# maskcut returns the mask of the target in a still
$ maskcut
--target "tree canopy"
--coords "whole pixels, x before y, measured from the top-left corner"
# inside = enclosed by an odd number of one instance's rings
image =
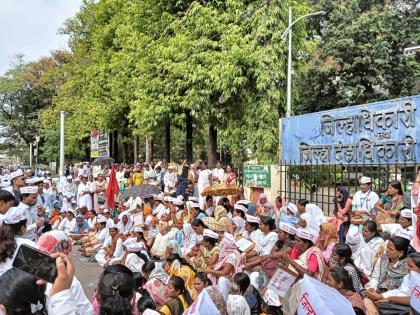
[[[54,52],[50,57],[27,64],[19,62],[0,78],[2,109],[0,124],[13,142],[29,144],[37,134],[42,136],[42,156],[45,161],[57,160],[59,112],[66,111],[66,154],[72,158],[81,158],[88,152],[90,130],[101,127],[111,134],[111,155],[119,161],[133,161],[133,154],[144,155],[147,145],[159,157],[167,159],[190,160],[207,156],[212,161],[222,156],[227,161],[238,163],[255,158],[262,163],[275,163],[278,159],[278,121],[285,113],[287,42],[281,36],[288,25],[288,7],[292,5],[294,18],[323,9],[327,15],[299,21],[293,27],[293,105],[295,114],[321,110],[412,94],[419,71],[415,56],[403,54],[404,48],[418,42],[419,19],[415,13],[414,1],[255,0],[169,1],[84,0],[79,12],[62,26],[61,32],[69,36],[69,52]],[[132,147],[140,142],[140,153]]]

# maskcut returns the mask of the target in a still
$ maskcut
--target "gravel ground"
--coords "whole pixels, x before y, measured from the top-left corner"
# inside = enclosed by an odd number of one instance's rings
[[[98,264],[94,263],[88,262],[88,258],[81,256],[81,254],[78,250],[79,246],[74,246],[71,256],[73,262],[75,266],[75,274],[78,279],[81,283],[85,292],[85,293],[89,300],[91,300],[95,289],[99,281],[99,279],[102,269]]]

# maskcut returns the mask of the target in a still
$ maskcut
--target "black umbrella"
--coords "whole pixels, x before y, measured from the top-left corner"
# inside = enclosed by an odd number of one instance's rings
[[[124,191],[124,196],[127,197],[135,197],[146,198],[152,196],[150,195],[158,194],[161,192],[160,187],[156,186],[157,185],[143,184],[145,185],[136,186],[132,186],[128,188]]]
[[[92,165],[105,165],[114,163],[115,160],[111,157],[107,156],[103,156],[96,158],[92,163]]]

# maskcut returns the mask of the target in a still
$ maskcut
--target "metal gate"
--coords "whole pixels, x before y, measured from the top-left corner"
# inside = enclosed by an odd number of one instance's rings
[[[280,195],[285,197],[287,201],[295,203],[300,199],[306,199],[320,206],[323,210],[325,214],[331,215],[334,208],[333,199],[338,187],[346,187],[351,197],[359,188],[359,183],[358,181],[361,176],[367,176],[372,178],[373,188],[379,195],[387,190],[388,184],[392,181],[396,180],[401,181],[404,191],[411,192],[411,185],[415,180],[420,164],[413,163],[387,164],[369,164],[347,165],[334,164],[308,165],[284,162],[280,166]]]

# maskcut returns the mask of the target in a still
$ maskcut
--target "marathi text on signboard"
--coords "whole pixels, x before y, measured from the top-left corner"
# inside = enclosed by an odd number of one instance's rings
[[[305,164],[334,164],[379,163],[416,162],[419,156],[418,147],[416,141],[419,131],[415,129],[420,123],[420,114],[417,108],[420,104],[420,96],[414,96],[409,98],[405,98],[353,107],[348,107],[332,111],[315,113],[287,118],[282,121],[282,161],[293,161]]]
[[[245,165],[244,168],[244,185],[248,187],[264,187],[268,188],[271,187],[271,167],[269,166],[251,165]]]
[[[109,137],[108,133],[101,129],[95,129],[91,131],[91,151],[90,149],[91,155],[90,153],[91,158],[94,158],[102,156],[109,156]]]

